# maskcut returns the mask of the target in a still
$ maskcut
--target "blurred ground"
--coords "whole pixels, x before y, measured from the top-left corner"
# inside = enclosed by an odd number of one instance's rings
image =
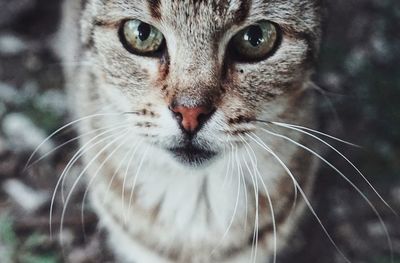
[[[28,169],[24,168],[31,152],[49,134],[68,121],[60,64],[49,48],[59,17],[59,0],[0,0],[0,235],[0,263],[71,262],[114,262],[104,248],[103,235],[96,230],[97,218],[88,210],[85,214],[85,238],[83,234],[80,213],[83,189],[77,189],[66,215],[62,250],[56,238],[63,204],[61,198],[56,197],[53,229],[55,233],[53,241],[49,239],[48,218],[51,195],[58,177],[76,150],[76,144],[72,143]],[[317,73],[315,79],[324,91],[320,101],[321,120],[326,131],[340,132],[343,138],[363,146],[362,150],[334,144],[354,161],[383,196],[396,211],[400,212],[400,35],[400,3],[396,0],[338,0],[328,3],[325,35]],[[353,262],[390,263],[390,251],[378,218],[368,206],[347,183],[327,167],[322,166],[317,184],[313,204],[324,223],[340,248]],[[290,242],[290,253],[284,253],[278,263],[344,262],[310,214]],[[400,219],[387,209],[355,171],[335,154],[331,153],[326,157],[345,172],[362,190],[379,210],[392,237],[394,252],[394,262],[400,262]],[[42,155],[75,136],[73,130],[68,130],[43,145]],[[79,164],[70,173],[78,173]]]

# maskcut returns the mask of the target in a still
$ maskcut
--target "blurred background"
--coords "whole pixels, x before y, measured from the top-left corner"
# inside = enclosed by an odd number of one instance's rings
[[[69,121],[60,63],[52,51],[51,46],[60,18],[60,0],[0,0],[0,263],[114,262],[104,245],[104,234],[97,230],[97,217],[87,208],[81,221],[81,207],[84,188],[77,188],[66,213],[61,246],[58,240],[60,217],[63,205],[59,194],[55,200],[53,222],[54,238],[49,237],[49,212],[52,195],[57,179],[78,147],[75,141],[36,163],[40,157],[76,136],[73,129],[68,129],[43,145],[37,155],[32,159],[33,165],[25,169],[30,154],[47,136]],[[323,44],[314,79],[321,88],[320,106],[322,130],[333,133],[347,140],[363,146],[361,150],[341,144],[334,144],[357,165],[395,211],[400,212],[400,4],[397,0],[337,0],[326,3]],[[337,174],[328,167],[322,166],[312,202],[318,214],[340,249],[354,262],[381,263],[391,263],[390,249],[378,218],[364,200]],[[289,241],[289,253],[282,255],[278,262],[289,263],[331,263],[344,262],[309,212],[293,237]],[[380,212],[391,236],[393,245],[393,262],[400,263],[400,219],[385,206],[351,166],[331,151],[326,151],[326,157],[346,174],[367,196]],[[79,162],[70,172],[76,173],[81,168]]]

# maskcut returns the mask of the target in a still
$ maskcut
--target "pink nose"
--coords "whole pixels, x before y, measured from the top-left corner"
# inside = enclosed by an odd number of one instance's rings
[[[178,106],[171,109],[175,114],[176,117],[185,131],[189,133],[193,133],[203,124],[210,118],[213,112],[213,108],[204,106],[196,107],[190,107]]]

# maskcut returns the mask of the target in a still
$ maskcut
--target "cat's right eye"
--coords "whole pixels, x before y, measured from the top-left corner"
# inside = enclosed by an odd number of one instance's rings
[[[260,21],[244,29],[234,36],[230,43],[229,48],[230,50],[237,60],[246,62],[250,62],[259,61],[264,59],[273,54],[273,53],[279,45],[280,39],[279,29],[277,25],[271,22],[267,21]]]
[[[164,36],[158,29],[151,25],[146,23],[139,20],[126,20],[122,25],[120,29],[120,39],[124,47],[130,52],[139,55],[146,56],[150,56],[154,55],[161,50],[165,42]]]

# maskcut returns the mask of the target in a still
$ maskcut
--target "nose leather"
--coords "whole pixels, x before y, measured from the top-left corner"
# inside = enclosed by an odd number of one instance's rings
[[[197,107],[190,107],[178,106],[172,109],[172,110],[175,114],[179,116],[180,123],[183,129],[187,132],[191,133],[195,132],[202,123],[203,122],[207,120],[209,116],[212,111],[212,108],[203,106]]]

